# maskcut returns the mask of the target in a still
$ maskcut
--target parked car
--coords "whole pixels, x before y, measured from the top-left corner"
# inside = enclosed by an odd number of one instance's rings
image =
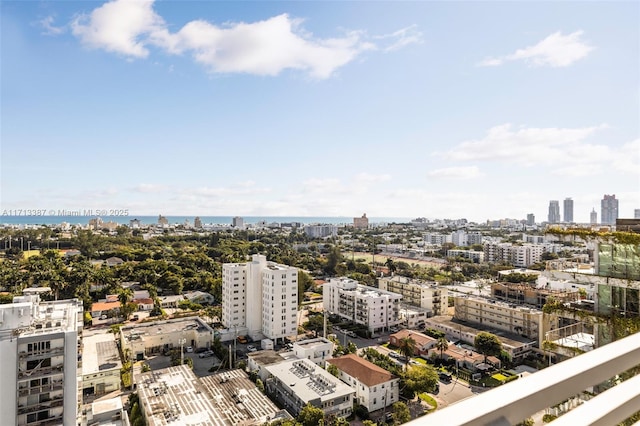
[[[246,337],[247,336],[238,336],[237,338],[237,342],[242,344],[246,344],[248,341]]]
[[[212,357],[214,354],[214,352],[210,350],[208,350],[198,354],[199,358],[205,358]]]
[[[98,318],[101,320],[106,320],[108,318],[107,315],[102,315]]]
[[[447,383],[451,382],[452,378],[451,377],[451,373],[445,372],[439,372],[439,378],[442,382]]]
[[[137,315],[133,315],[131,319],[131,321],[137,321],[139,320],[139,316]]]
[[[249,345],[248,344],[247,349],[249,352],[253,352],[257,351],[257,348],[256,347],[252,345]]]
[[[193,347],[189,346],[188,345],[185,349],[186,352],[189,353],[193,353],[194,349],[193,351]]]

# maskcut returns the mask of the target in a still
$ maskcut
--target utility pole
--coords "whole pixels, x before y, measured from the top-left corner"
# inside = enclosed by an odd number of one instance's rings
[[[181,338],[179,339],[181,351],[181,365],[185,364],[184,363],[184,353],[183,346],[186,341],[186,339],[185,338]]]

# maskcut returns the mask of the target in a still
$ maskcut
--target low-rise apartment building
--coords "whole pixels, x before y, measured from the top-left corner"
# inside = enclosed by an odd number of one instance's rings
[[[355,280],[344,277],[330,279],[323,287],[323,302],[324,310],[356,323],[365,325],[372,334],[379,333],[399,324],[401,320],[399,314],[402,295],[372,287],[361,285]]]
[[[448,306],[448,291],[446,287],[439,286],[434,282],[427,282],[397,275],[392,277],[387,277],[379,279],[379,286],[380,290],[396,293],[402,295],[403,303],[408,304],[426,309],[431,312],[429,316],[446,314]]]
[[[325,367],[325,361],[333,357],[334,343],[328,339],[322,338],[311,339],[293,342],[293,351],[298,359],[308,359],[320,366]]]
[[[545,315],[541,310],[484,298],[469,296],[454,296],[455,312],[454,316],[457,320],[482,325],[533,340],[541,347],[546,332],[558,327],[556,315]]]
[[[296,359],[264,367],[270,375],[265,384],[267,393],[275,399],[295,418],[307,404],[322,409],[326,416],[331,414],[340,417],[348,417],[352,413],[355,391],[350,387],[323,369],[307,359]]]
[[[577,289],[567,290],[556,290],[544,288],[539,288],[536,284],[499,282],[491,284],[491,296],[496,299],[514,304],[520,305],[524,304],[534,306],[540,310],[550,299],[561,302],[573,302],[579,300],[579,293]]]
[[[355,390],[355,396],[357,403],[366,407],[369,412],[375,411],[391,405],[399,400],[399,378],[389,372],[362,358],[355,354],[346,355],[326,361],[328,364],[336,366],[339,372],[338,377]]]
[[[484,251],[466,250],[455,249],[451,249],[447,251],[447,257],[460,257],[471,260],[476,263],[484,262]]]

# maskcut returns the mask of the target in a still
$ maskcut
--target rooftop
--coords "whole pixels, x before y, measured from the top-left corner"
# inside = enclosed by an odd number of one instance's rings
[[[180,333],[187,331],[208,332],[214,333],[212,329],[198,317],[187,317],[178,319],[159,321],[144,322],[130,325],[121,328],[121,332],[127,339],[131,340],[147,336],[163,334]]]
[[[406,329],[404,329],[390,335],[390,337],[393,337],[399,340],[408,337],[412,338],[416,343],[419,348],[421,348],[430,343],[437,341],[437,339],[426,335],[422,333]]]
[[[442,316],[436,316],[426,319],[427,327],[431,324],[440,324],[464,333],[473,334],[483,331],[489,332],[499,337],[504,347],[517,348],[536,343],[530,339],[524,338],[520,336],[495,329],[478,324],[472,324],[468,325],[460,321],[454,319],[450,316]]]
[[[344,396],[354,393],[353,389],[326,371],[309,360],[305,359],[296,359],[265,367],[267,371],[293,390],[300,399],[306,402],[319,399],[321,401],[329,400],[344,395]]]
[[[333,342],[327,339],[321,337],[317,338],[294,342],[294,348],[297,346],[304,349],[311,349],[329,344],[333,345]]]
[[[283,361],[285,359],[279,354],[273,350],[260,350],[262,351],[251,352],[247,353],[247,356],[258,364],[264,366],[278,363]]]
[[[113,334],[109,333],[97,334],[89,336],[83,338],[82,371],[83,375],[93,374],[107,370],[118,369],[122,367],[121,361]]]
[[[331,359],[326,362],[334,365],[340,370],[348,375],[357,379],[362,383],[370,387],[386,383],[394,379],[398,379],[393,374],[360,357],[355,354],[349,354],[336,358]]]

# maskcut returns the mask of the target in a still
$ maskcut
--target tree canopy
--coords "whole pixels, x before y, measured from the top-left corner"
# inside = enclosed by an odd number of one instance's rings
[[[486,332],[479,332],[474,340],[474,345],[478,352],[484,355],[485,359],[489,356],[499,356],[501,352],[502,348],[501,342],[497,336],[493,334]]]

